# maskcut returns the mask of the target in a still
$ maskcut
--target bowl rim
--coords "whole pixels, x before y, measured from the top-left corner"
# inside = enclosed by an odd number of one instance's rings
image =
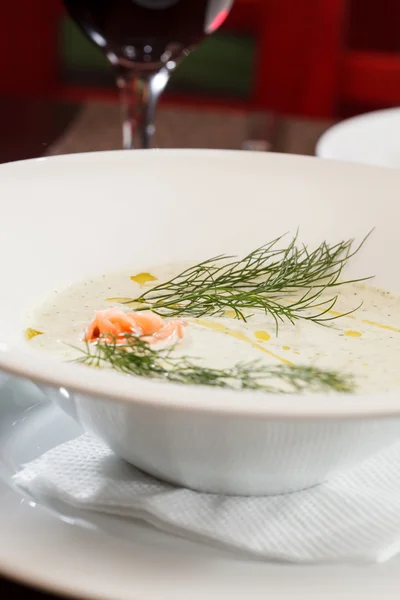
[[[30,380],[39,385],[55,388],[67,398],[72,394],[91,396],[114,402],[152,407],[158,410],[173,410],[197,413],[210,413],[223,416],[248,418],[289,420],[328,420],[361,419],[396,416],[400,416],[400,391],[365,394],[272,394],[251,391],[220,389],[203,386],[192,386],[158,381],[137,377],[127,377],[112,371],[98,371],[82,365],[64,363],[41,350],[14,348],[0,339],[0,369],[12,375]],[[194,157],[215,156],[260,156],[260,152],[245,152],[238,150],[169,149],[163,150],[149,150],[88,152],[37,158],[0,164],[0,172],[37,162],[78,162],[101,156],[102,160],[109,158],[117,159],[155,153],[172,156],[190,155]],[[381,172],[389,170],[381,167],[351,164],[345,161],[322,161],[317,157],[272,153],[263,153],[267,159],[284,162],[319,162],[330,163],[329,169],[339,165],[343,168],[362,171],[367,169]]]
[[[67,399],[73,394],[90,396],[124,404],[128,403],[156,408],[162,410],[174,410],[235,416],[287,420],[317,420],[346,419],[399,416],[400,412],[399,394],[395,392],[386,392],[370,394],[291,394],[283,395],[249,391],[193,386],[158,381],[137,377],[128,377],[112,371],[99,371],[83,365],[64,363],[46,354],[41,358],[39,350],[15,351],[4,344],[0,343],[0,368],[6,373],[28,380],[40,386],[55,388]]]
[[[315,155],[320,158],[334,160],[341,162],[345,161],[360,164],[366,164],[378,166],[381,168],[396,168],[371,162],[367,163],[360,158],[355,157],[351,160],[340,157],[332,149],[332,144],[341,139],[342,134],[350,130],[357,131],[361,128],[368,127],[370,123],[376,123],[384,119],[390,120],[394,116],[400,117],[400,107],[393,107],[389,108],[370,111],[339,121],[333,124],[321,135],[316,144],[315,151]]]

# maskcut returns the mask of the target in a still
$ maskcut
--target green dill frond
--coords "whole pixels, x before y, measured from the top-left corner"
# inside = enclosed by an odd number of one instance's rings
[[[173,317],[185,315],[193,317],[221,316],[228,310],[233,311],[237,318],[246,321],[246,314],[253,310],[262,311],[274,319],[277,331],[280,322],[287,321],[294,323],[300,318],[319,323],[336,319],[328,314],[338,300],[336,294],[326,300],[326,290],[348,283],[365,280],[370,278],[347,281],[341,279],[343,270],[347,263],[361,248],[368,238],[369,233],[355,249],[353,239],[330,245],[324,241],[314,251],[298,241],[298,233],[285,247],[280,245],[284,236],[279,237],[251,252],[243,258],[238,258],[221,255],[208,259],[188,268],[168,281],[158,284],[125,304],[135,304],[136,310],[149,309],[164,317]]]
[[[234,389],[242,389],[272,393],[300,393],[335,392],[346,393],[354,390],[353,379],[349,376],[311,366],[267,365],[257,361],[246,363],[239,363],[228,369],[218,369],[202,366],[192,358],[173,355],[171,349],[155,350],[146,342],[131,334],[126,334],[124,343],[120,344],[111,336],[102,336],[96,344],[87,344],[84,348],[79,350],[81,354],[74,362],[94,367],[107,367],[123,374],[182,384],[197,385]]]

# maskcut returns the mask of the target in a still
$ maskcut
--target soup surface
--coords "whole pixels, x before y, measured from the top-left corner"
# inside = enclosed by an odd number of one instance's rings
[[[184,317],[188,324],[183,338],[172,349],[173,355],[194,357],[198,364],[219,369],[228,369],[240,362],[258,361],[266,365],[304,365],[333,370],[353,378],[355,392],[389,391],[400,387],[400,298],[365,284],[345,284],[336,288],[334,294],[338,294],[338,300],[329,314],[334,319],[322,325],[305,319],[299,319],[293,324],[287,320],[279,323],[278,332],[273,317],[260,311],[248,311],[247,322],[236,318],[233,311],[225,311],[224,316]],[[116,307],[127,312],[135,310],[124,302],[131,298],[137,298],[143,291],[171,278],[182,270],[180,264],[151,268],[150,273],[137,273],[127,272],[107,274],[92,280],[81,282],[56,293],[30,316],[27,328],[30,345],[57,355],[64,360],[73,360],[80,355],[78,348],[86,348],[82,340],[88,324],[96,311]],[[360,306],[353,314],[340,316]],[[332,290],[327,297],[332,298]]]

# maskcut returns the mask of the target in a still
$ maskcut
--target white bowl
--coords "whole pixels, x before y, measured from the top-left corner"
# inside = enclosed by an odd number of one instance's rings
[[[33,381],[86,428],[102,438],[120,456],[153,475],[190,488],[228,494],[276,494],[312,486],[341,473],[400,437],[400,393],[353,395],[281,396],[161,383],[64,363],[28,346],[22,335],[26,313],[56,289],[90,276],[127,267],[136,269],[178,260],[196,260],[221,253],[247,251],[286,231],[300,227],[302,239],[311,244],[363,235],[375,225],[377,231],[351,263],[348,275],[377,274],[376,284],[400,294],[398,262],[400,209],[400,171],[274,154],[206,151],[136,151],[77,155],[7,164],[0,167],[1,200],[0,245],[2,293],[0,297],[0,369]]]
[[[323,158],[342,160],[380,166],[400,168],[400,108],[394,108],[368,113],[340,122],[329,129],[322,135],[316,146],[316,155]]]

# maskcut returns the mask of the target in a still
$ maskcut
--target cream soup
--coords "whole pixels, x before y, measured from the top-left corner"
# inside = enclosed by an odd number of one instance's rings
[[[400,388],[400,298],[366,284],[346,284],[334,289],[340,297],[330,315],[337,318],[323,325],[299,318],[294,324],[286,321],[281,323],[277,334],[273,317],[256,311],[245,322],[234,317],[234,313],[228,310],[222,317],[183,318],[188,322],[183,339],[175,345],[172,352],[178,356],[194,357],[202,365],[220,369],[230,368],[238,362],[259,360],[268,365],[310,365],[354,376],[355,391],[362,392],[384,391]],[[72,360],[80,354],[74,347],[85,346],[82,340],[86,328],[96,311],[116,307],[128,312],[134,309],[122,303],[130,298],[137,298],[142,292],[180,272],[179,266],[171,265],[166,267],[154,268],[147,273],[126,272],[106,275],[76,284],[55,294],[28,318],[28,335],[32,346],[56,354],[63,360]],[[340,316],[362,304],[352,315]],[[328,297],[333,297],[330,289]]]

